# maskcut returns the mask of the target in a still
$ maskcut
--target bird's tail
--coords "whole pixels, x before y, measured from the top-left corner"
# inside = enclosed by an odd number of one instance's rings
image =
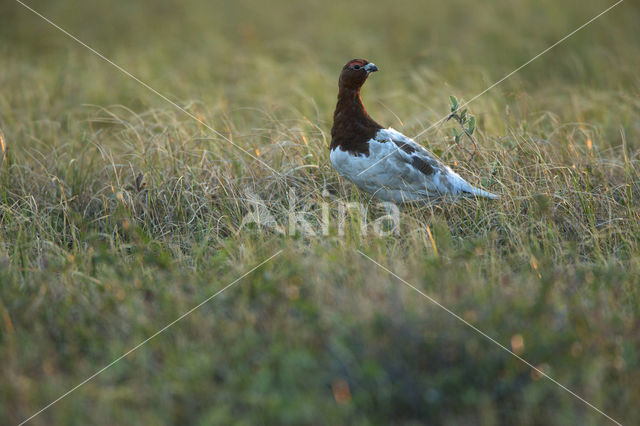
[[[500,197],[487,191],[474,187],[470,185],[467,185],[463,190],[463,195],[467,196],[476,197],[480,197],[492,199],[497,199]]]

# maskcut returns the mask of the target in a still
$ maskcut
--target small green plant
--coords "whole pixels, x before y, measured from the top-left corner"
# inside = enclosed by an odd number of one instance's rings
[[[474,148],[473,152],[470,153],[469,162],[472,160],[476,153],[477,149],[477,142],[473,134],[476,122],[475,117],[468,113],[466,108],[461,111],[459,111],[460,106],[457,100],[454,96],[450,96],[450,101],[451,103],[450,114],[446,120],[454,119],[460,126],[461,134],[457,128],[453,128],[452,130],[455,143],[459,145],[461,139],[463,135],[467,136],[473,144]],[[470,152],[461,145],[460,146],[468,153]]]

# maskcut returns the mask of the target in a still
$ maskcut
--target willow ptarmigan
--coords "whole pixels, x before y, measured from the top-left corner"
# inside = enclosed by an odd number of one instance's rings
[[[376,65],[364,59],[355,59],[348,62],[343,68],[339,78],[338,102],[334,113],[330,159],[332,164],[339,174],[350,180],[359,188],[373,194],[380,199],[399,203],[439,198],[449,196],[470,196],[497,199],[496,195],[472,186],[450,168],[435,158],[431,153],[408,137],[391,128],[385,129],[368,115],[362,103],[360,90],[370,73],[377,71]]]

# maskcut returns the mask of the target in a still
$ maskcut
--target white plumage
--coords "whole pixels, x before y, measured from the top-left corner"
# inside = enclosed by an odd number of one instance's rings
[[[496,195],[472,186],[450,168],[439,161],[426,149],[396,130],[391,128],[379,130],[374,138],[368,141],[369,155],[354,153],[342,150],[340,146],[333,148],[330,154],[331,163],[338,172],[361,189],[373,194],[379,199],[398,203],[450,196],[472,196],[498,199]]]

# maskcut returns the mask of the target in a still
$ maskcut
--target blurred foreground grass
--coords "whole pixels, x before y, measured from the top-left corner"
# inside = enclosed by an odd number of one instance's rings
[[[503,196],[498,202],[461,201],[443,206],[403,208],[397,235],[361,234],[359,221],[349,215],[344,236],[339,233],[339,204],[346,202],[368,203],[370,223],[382,214],[369,198],[338,178],[327,161],[338,70],[351,57],[367,57],[382,68],[364,87],[364,103],[375,118],[412,136],[448,112],[448,95],[469,99],[607,7],[604,1],[390,2],[217,2],[164,0],[136,2],[33,1],[29,4],[276,169],[272,172],[12,1],[0,4],[0,135],[8,151],[0,167],[0,424],[20,422],[278,250],[284,253],[33,420],[34,424],[186,423],[191,424],[317,423],[340,424],[602,424],[606,419],[427,301],[354,251],[360,249],[626,425],[640,422],[640,337],[639,96],[640,42],[636,36],[640,8],[627,1],[470,105],[478,120],[480,151],[472,163],[449,142],[450,126],[438,127],[419,138],[471,181]],[[281,229],[241,225],[259,197]],[[288,212],[295,207],[309,211],[305,218],[318,235],[289,234]],[[329,206],[329,235],[320,235],[323,202]]]

